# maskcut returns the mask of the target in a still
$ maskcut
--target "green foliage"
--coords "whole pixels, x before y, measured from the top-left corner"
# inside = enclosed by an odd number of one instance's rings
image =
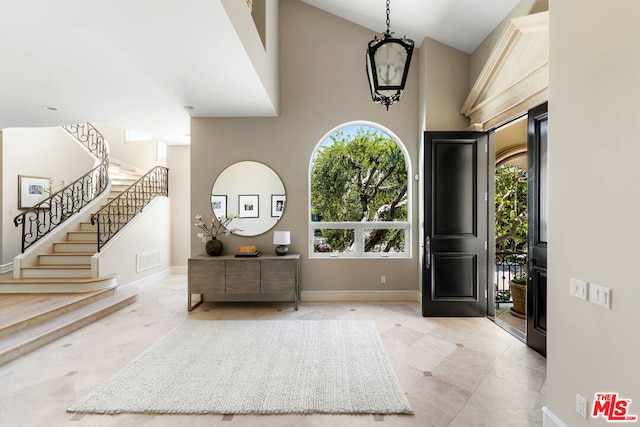
[[[311,172],[311,191],[312,213],[313,221],[342,222],[365,222],[406,221],[408,217],[407,206],[407,170],[404,155],[394,140],[387,135],[372,128],[361,127],[354,133],[336,132],[329,136],[331,143],[319,147]],[[365,238],[365,250],[380,248],[384,250],[400,250],[397,244],[393,243],[399,241],[396,230],[372,230]],[[331,246],[332,250],[345,251],[353,244],[353,232],[346,230],[335,230],[323,229],[317,237]]]
[[[526,245],[528,229],[527,214],[527,171],[515,166],[504,165],[496,169],[496,187],[495,198],[496,212],[495,216],[496,234],[496,251],[510,251],[523,250]]]

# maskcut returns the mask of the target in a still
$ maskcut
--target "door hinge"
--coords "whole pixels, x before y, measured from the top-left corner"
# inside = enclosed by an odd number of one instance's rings
[[[489,193],[485,192],[485,202],[488,202],[488,194]]]
[[[484,292],[485,294],[485,299],[489,298],[488,297],[488,291],[486,288]]]
[[[485,250],[488,250],[488,243],[486,240],[484,243]]]
[[[485,153],[488,153],[488,144],[485,143]]]

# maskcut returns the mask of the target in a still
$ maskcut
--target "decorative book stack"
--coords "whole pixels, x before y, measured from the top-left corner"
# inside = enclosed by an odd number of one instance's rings
[[[257,250],[256,246],[242,246],[240,247],[239,247],[235,257],[257,257],[261,255],[261,252],[257,251]]]

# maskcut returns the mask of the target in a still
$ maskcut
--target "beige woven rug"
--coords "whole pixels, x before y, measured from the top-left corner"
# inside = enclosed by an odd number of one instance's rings
[[[115,375],[72,406],[67,411],[84,413],[249,414],[317,413],[346,414],[411,414],[411,409],[386,355],[374,323],[369,321],[228,321],[188,320],[154,344]]]

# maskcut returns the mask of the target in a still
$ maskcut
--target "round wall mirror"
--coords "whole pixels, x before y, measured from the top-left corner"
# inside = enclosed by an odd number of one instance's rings
[[[242,161],[229,166],[217,177],[212,187],[211,196],[212,209],[217,219],[234,215],[238,217],[229,224],[229,228],[237,228],[242,229],[237,234],[243,236],[254,236],[265,233],[276,225],[284,211],[286,196],[284,186],[279,176],[269,167],[261,163],[253,161]]]

